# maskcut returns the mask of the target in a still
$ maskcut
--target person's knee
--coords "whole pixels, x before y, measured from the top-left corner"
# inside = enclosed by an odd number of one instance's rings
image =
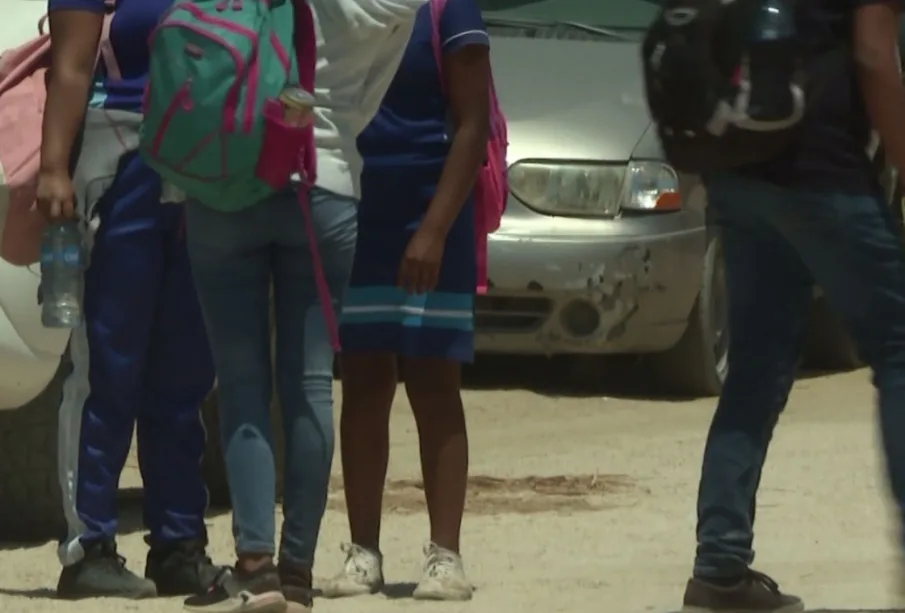
[[[371,415],[383,412],[388,414],[398,380],[397,359],[393,353],[353,353],[342,355],[340,364],[343,386],[343,414],[366,412]]]
[[[450,398],[458,398],[461,386],[461,367],[459,363],[439,358],[428,358],[406,359],[404,366],[406,391],[416,411],[416,404],[420,405],[425,403],[437,406],[447,406],[442,400]]]

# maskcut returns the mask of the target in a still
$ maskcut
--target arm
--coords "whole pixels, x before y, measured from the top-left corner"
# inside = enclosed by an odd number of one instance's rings
[[[479,169],[485,159],[489,132],[490,64],[488,47],[484,45],[467,45],[446,56],[445,70],[450,111],[455,130],[451,147],[436,192],[423,221],[422,228],[440,236],[445,236],[460,212],[472,189]]]
[[[853,32],[854,51],[861,88],[872,125],[879,135],[890,162],[905,176],[905,91],[900,70],[899,42],[899,2],[895,0],[885,0],[863,3],[856,7]]]
[[[52,56],[42,134],[41,161],[42,172],[69,172],[72,148],[84,117],[90,88],[95,70],[97,49],[103,22],[104,0],[67,0],[55,2],[50,1],[49,21],[52,40]]]

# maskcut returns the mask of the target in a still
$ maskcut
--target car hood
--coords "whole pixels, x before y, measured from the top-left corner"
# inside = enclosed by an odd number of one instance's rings
[[[528,158],[619,161],[628,159],[650,123],[643,92],[639,43],[527,38],[519,38],[497,35],[492,39],[492,60],[496,90],[509,123],[509,163]]]

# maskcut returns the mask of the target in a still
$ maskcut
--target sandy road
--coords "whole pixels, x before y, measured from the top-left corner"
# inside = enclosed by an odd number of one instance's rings
[[[473,485],[464,537],[467,570],[479,589],[473,602],[464,604],[422,604],[408,599],[420,562],[420,548],[426,535],[426,518],[414,480],[418,471],[414,423],[401,396],[393,419],[393,453],[383,541],[390,595],[343,601],[317,601],[320,613],[368,610],[372,613],[387,613],[398,610],[549,613],[561,611],[665,612],[677,609],[693,552],[694,499],[703,440],[713,405],[713,400],[674,402],[650,399],[551,394],[521,389],[479,389],[466,392],[472,439]],[[778,430],[763,483],[758,525],[757,567],[776,576],[785,587],[802,595],[813,609],[880,609],[890,606],[895,557],[876,450],[871,389],[865,372],[800,380]],[[135,611],[150,613],[181,610],[176,599],[127,604],[120,601],[65,603],[51,599],[58,571],[52,543],[38,548],[5,550],[0,555],[0,610],[12,613]],[[316,575],[331,575],[342,563],[338,546],[347,536],[338,487],[324,522]],[[210,517],[212,550],[221,561],[230,560],[231,542],[228,516]],[[121,549],[135,570],[142,570],[144,548],[139,531],[121,538]],[[136,485],[136,473],[130,469],[123,485]],[[134,507],[124,510],[134,520]]]

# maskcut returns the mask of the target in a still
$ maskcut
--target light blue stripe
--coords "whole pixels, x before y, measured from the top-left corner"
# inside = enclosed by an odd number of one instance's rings
[[[474,327],[473,318],[467,317],[440,317],[429,315],[422,315],[406,313],[399,311],[386,311],[384,312],[350,313],[344,313],[341,317],[341,323],[350,325],[373,324],[400,324],[405,327],[424,328],[436,328],[466,331],[473,331]]]
[[[348,289],[345,295],[344,306],[350,307],[392,305],[403,305],[431,310],[441,310],[472,311],[474,304],[474,294],[447,292],[431,292],[420,295],[410,295],[402,288],[387,286],[374,286],[354,287]]]

